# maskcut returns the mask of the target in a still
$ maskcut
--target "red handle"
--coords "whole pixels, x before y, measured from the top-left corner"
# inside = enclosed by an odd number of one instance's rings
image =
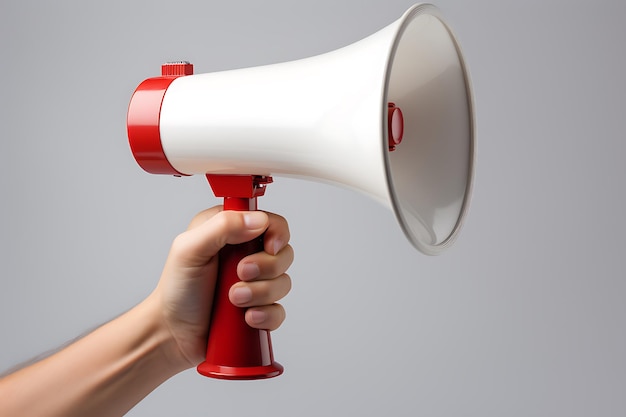
[[[237,274],[237,265],[244,257],[263,250],[263,237],[237,245],[228,245],[219,252],[219,269],[209,331],[209,336],[205,361],[197,367],[199,373],[212,378],[245,380],[270,378],[280,375],[283,371],[283,366],[274,361],[271,340],[269,331],[252,328],[244,321],[245,309],[234,306],[228,298],[229,289],[240,280]],[[250,198],[246,197],[224,197],[224,210],[256,210],[256,196]],[[230,176],[208,176],[212,186],[215,191],[214,181],[227,181]]]

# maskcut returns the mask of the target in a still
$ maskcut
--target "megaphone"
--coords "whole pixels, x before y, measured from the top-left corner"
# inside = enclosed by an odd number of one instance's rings
[[[457,237],[469,205],[474,169],[474,122],[473,99],[467,69],[455,36],[435,5],[417,4],[391,25],[352,45],[321,55],[280,64],[193,75],[193,66],[186,62],[163,64],[161,76],[147,79],[138,86],[130,102],[127,121],[129,144],[137,162],[147,173],[179,175],[206,175],[216,196],[224,198],[224,209],[254,210],[274,175],[309,179],[336,184],[362,192],[390,208],[409,241],[423,253],[434,256],[450,246]],[[243,318],[244,311],[231,305],[227,297],[230,286],[237,281],[236,265],[243,256],[261,250],[263,242],[258,241],[226,248],[220,253],[220,267],[206,359],[197,369],[202,375],[225,379],[261,379],[280,375],[284,368],[274,360],[269,332],[248,327]]]

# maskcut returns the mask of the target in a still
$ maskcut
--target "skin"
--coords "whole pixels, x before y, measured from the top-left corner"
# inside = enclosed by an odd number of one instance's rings
[[[289,243],[289,228],[284,218],[271,213],[222,211],[221,207],[214,207],[196,215],[185,232],[175,238],[158,284],[148,297],[129,311],[51,356],[0,379],[0,416],[121,416],[162,383],[183,370],[194,367],[204,360],[208,334],[208,327],[217,271],[217,254],[224,245],[246,242],[264,233],[264,251],[245,257],[238,265],[239,282],[231,287],[229,297],[233,304],[247,309],[245,319],[251,327],[274,330],[285,320],[285,310],[276,302],[289,293],[292,279],[285,273],[293,260],[293,251]]]

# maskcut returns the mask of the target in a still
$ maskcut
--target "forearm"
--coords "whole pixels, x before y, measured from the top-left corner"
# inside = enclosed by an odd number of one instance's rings
[[[0,415],[15,416],[121,416],[160,384],[186,367],[176,354],[176,343],[162,322],[156,301],[150,297],[136,307],[59,352],[45,359],[0,380]]]

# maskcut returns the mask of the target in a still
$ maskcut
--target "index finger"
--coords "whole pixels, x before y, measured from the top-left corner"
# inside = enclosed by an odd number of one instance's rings
[[[282,249],[286,247],[290,239],[290,235],[289,226],[287,220],[283,217],[274,213],[266,212],[269,218],[269,224],[264,235],[264,251],[271,255],[277,255]]]

